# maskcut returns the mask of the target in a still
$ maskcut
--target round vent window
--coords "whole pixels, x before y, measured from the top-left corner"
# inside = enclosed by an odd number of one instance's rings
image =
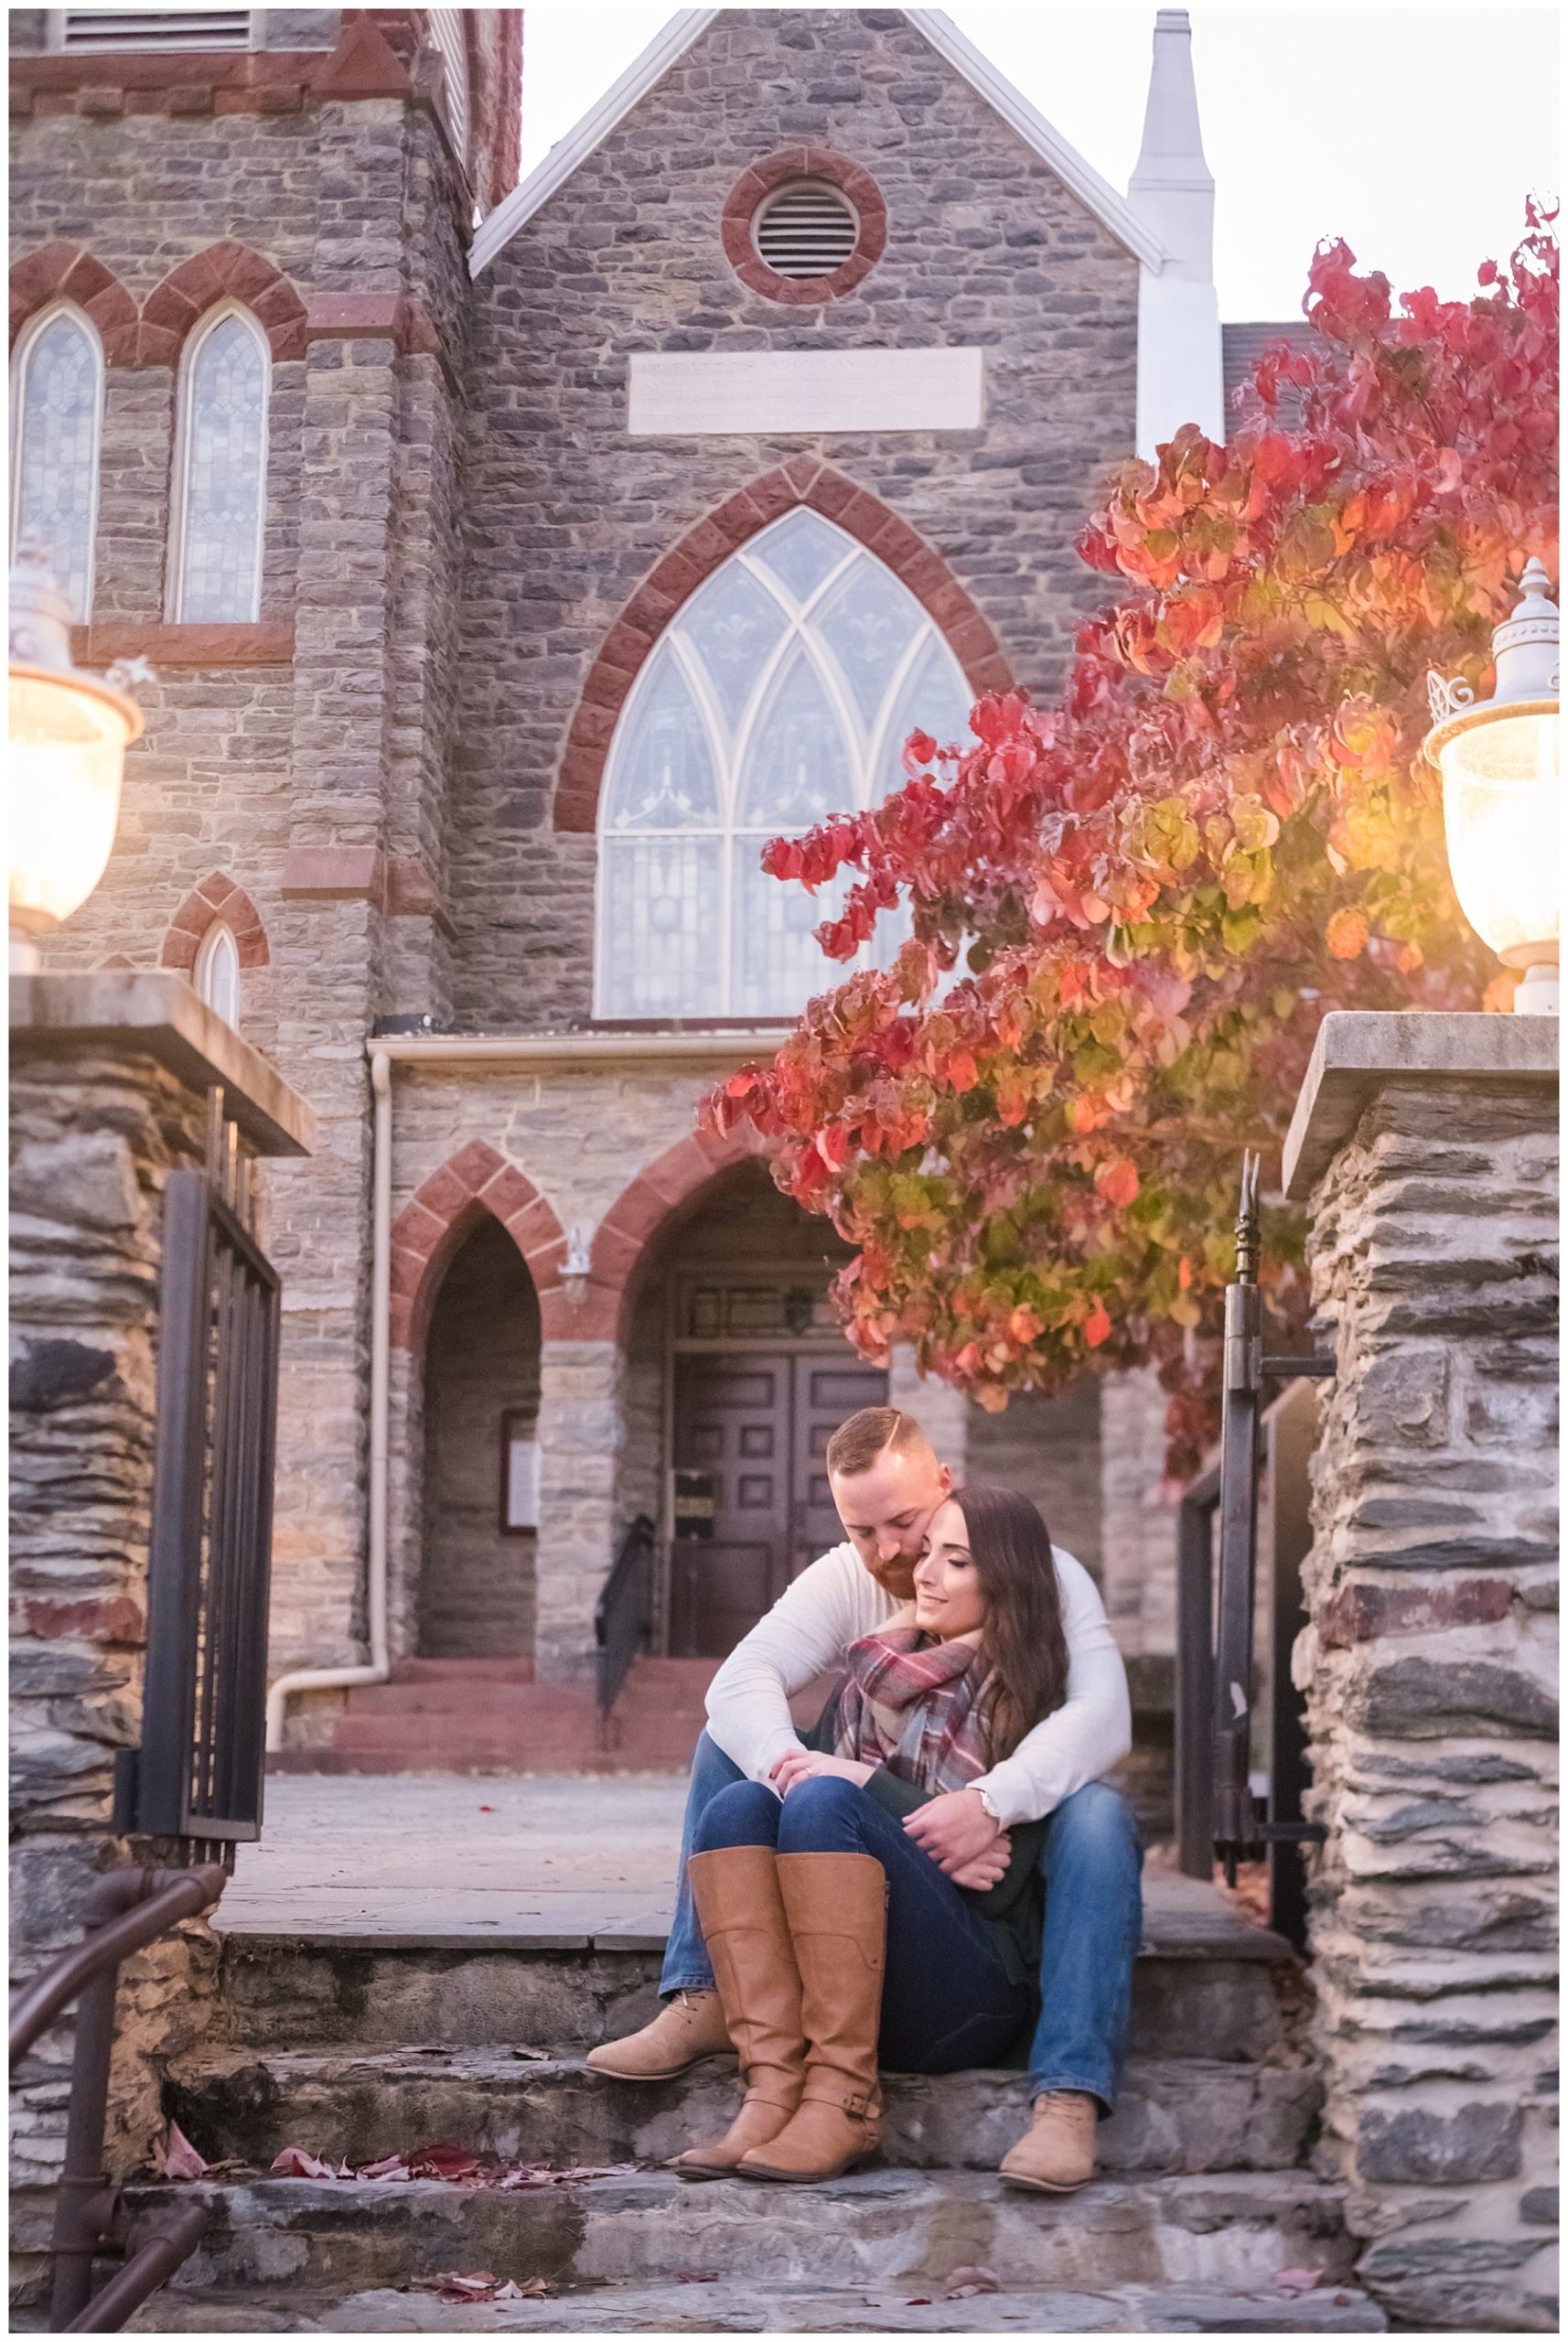
[[[796,281],[828,277],[845,264],[856,251],[860,225],[853,205],[840,188],[824,181],[802,181],[782,188],[761,207],[755,222],[755,242],[759,257],[779,274]]]

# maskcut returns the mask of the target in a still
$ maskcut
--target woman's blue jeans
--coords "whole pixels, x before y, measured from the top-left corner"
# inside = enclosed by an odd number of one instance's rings
[[[890,2070],[939,2072],[998,2062],[1015,2043],[1027,2017],[1030,1995],[1009,1979],[993,1930],[893,1815],[853,1783],[830,1775],[805,1781],[782,1801],[766,1786],[746,1780],[704,1732],[698,1742],[688,1799],[677,1907],[661,1978],[661,1992],[713,1989],[713,1977],[685,1877],[689,1854],[736,1844],[776,1844],[780,1852],[843,1852],[867,1853],[881,1864],[888,1878],[888,1927],[879,2061]],[[1041,1858],[1047,1908],[1039,1975],[1040,2013],[1029,2045],[1027,2083],[1030,2098],[1058,2089],[1093,2094],[1109,2113],[1114,2101],[1128,2025],[1133,1966],[1142,1932],[1141,1844],[1131,1810],[1112,1789],[1094,1782],[1061,1802],[1050,1818]]]

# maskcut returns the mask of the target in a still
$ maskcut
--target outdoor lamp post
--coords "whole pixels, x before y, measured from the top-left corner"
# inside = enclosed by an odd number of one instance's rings
[[[1530,558],[1520,582],[1522,597],[1509,618],[1493,632],[1496,682],[1491,700],[1477,700],[1466,682],[1429,674],[1427,693],[1434,722],[1424,747],[1442,775],[1444,817],[1451,876],[1464,915],[1506,965],[1524,971],[1513,1001],[1515,1012],[1557,1014],[1560,919],[1559,811],[1559,612],[1547,595],[1549,577],[1538,558]]]
[[[81,907],[101,878],[112,848],[118,818],[124,752],[144,727],[137,704],[116,685],[137,678],[137,670],[113,670],[109,681],[73,668],[70,650],[70,606],[53,583],[41,541],[30,534],[22,540],[10,575],[8,784],[10,964],[13,972],[30,972],[39,964],[37,940]]]

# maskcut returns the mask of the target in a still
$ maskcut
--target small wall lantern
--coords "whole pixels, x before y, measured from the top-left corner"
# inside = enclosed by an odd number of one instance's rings
[[[1549,578],[1541,562],[1532,556],[1522,576],[1520,602],[1493,636],[1497,676],[1492,698],[1478,701],[1466,682],[1429,674],[1427,693],[1434,722],[1424,748],[1442,774],[1444,817],[1451,876],[1462,909],[1475,929],[1506,965],[1524,971],[1512,1004],[1516,1012],[1557,1014],[1561,880],[1559,856],[1559,612],[1548,596]]]
[[[38,940],[81,906],[103,875],[118,821],[124,750],[144,728],[141,712],[118,683],[145,677],[140,662],[101,678],[73,668],[70,649],[70,606],[53,583],[41,541],[30,532],[22,539],[10,577],[8,794],[10,963],[13,972],[29,972],[38,967]]]
[[[596,1230],[596,1224],[584,1219],[572,1222],[566,1231],[566,1252],[561,1273],[562,1284],[568,1305],[578,1309],[585,1302],[592,1266],[592,1247]]]

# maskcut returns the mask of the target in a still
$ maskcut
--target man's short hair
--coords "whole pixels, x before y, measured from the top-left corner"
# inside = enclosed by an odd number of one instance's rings
[[[934,1453],[925,1431],[916,1419],[893,1406],[862,1408],[844,1422],[832,1435],[824,1451],[827,1472],[836,1477],[853,1477],[869,1469],[886,1451]]]

